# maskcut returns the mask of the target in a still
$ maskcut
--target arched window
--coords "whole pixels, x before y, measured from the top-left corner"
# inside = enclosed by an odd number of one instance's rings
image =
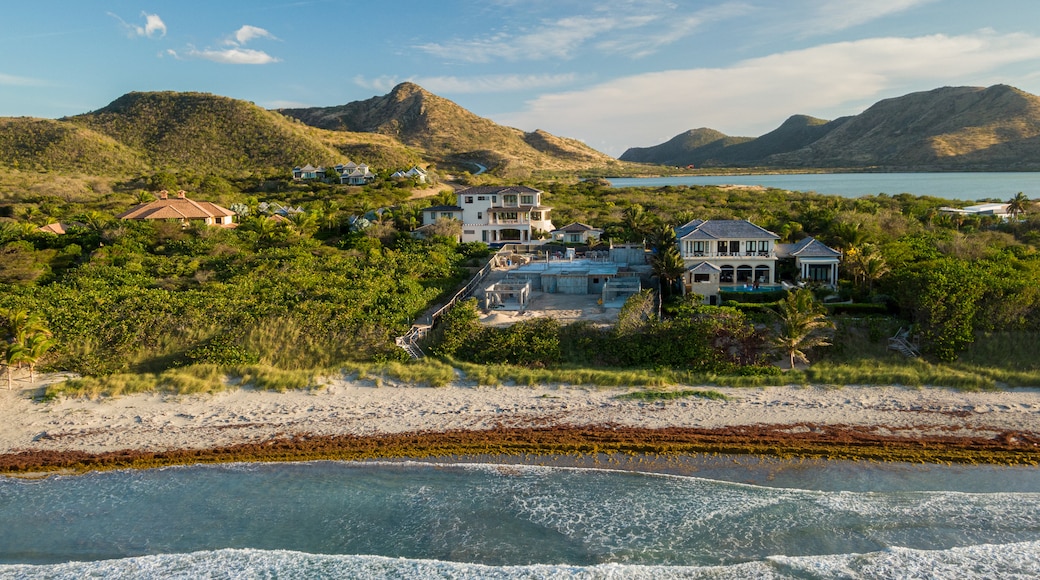
[[[733,266],[726,265],[722,266],[721,265],[720,283],[728,283],[732,284],[734,280],[734,270]]]

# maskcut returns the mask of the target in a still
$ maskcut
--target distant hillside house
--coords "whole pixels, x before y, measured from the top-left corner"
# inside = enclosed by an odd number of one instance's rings
[[[551,237],[553,241],[566,243],[585,244],[599,240],[603,230],[578,222],[574,222],[551,232]]]
[[[192,221],[201,221],[210,226],[233,227],[233,219],[236,214],[230,210],[210,202],[194,201],[187,198],[184,191],[178,191],[175,197],[170,197],[167,191],[163,190],[158,193],[158,199],[149,203],[140,204],[115,217],[119,219],[132,220],[176,220],[186,224]]]
[[[412,168],[406,171],[398,171],[392,174],[391,177],[397,179],[406,179],[415,178],[418,183],[426,183],[428,179],[428,175],[426,171],[414,165]]]
[[[554,230],[549,214],[552,208],[541,205],[542,191],[524,186],[481,186],[460,190],[457,194],[457,206],[462,208],[462,219],[463,225],[462,242],[480,241],[493,245],[501,245],[507,243],[528,243],[535,240],[537,231],[548,233]]]
[[[320,166],[316,168],[309,164],[303,167],[294,167],[292,171],[294,180],[319,180],[327,178],[325,168]]]
[[[340,184],[355,185],[364,185],[374,180],[376,176],[366,164],[356,164],[351,161],[346,164],[338,165],[334,168],[340,173]]]

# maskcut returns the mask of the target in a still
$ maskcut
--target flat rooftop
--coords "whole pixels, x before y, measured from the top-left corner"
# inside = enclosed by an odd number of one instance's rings
[[[559,274],[565,272],[584,272],[595,275],[617,275],[620,266],[614,262],[595,261],[584,259],[568,260],[536,261],[513,268],[510,272],[525,273]]]

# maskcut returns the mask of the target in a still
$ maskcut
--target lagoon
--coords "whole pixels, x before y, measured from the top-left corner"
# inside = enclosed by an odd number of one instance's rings
[[[931,196],[950,200],[971,201],[989,198],[1006,200],[1023,191],[1031,200],[1040,196],[1040,172],[945,172],[941,173],[823,173],[801,174],[723,175],[698,175],[644,178],[609,178],[613,187],[659,187],[671,185],[739,185],[756,186],[855,198],[868,195],[909,193],[920,196]]]

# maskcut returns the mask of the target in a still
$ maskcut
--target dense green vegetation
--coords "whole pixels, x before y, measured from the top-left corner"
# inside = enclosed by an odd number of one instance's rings
[[[147,386],[189,392],[218,375],[220,385],[244,379],[275,385],[314,384],[307,378],[280,379],[277,372],[301,372],[310,377],[352,364],[391,364],[372,373],[438,385],[456,376],[444,364],[400,365],[404,354],[393,342],[432,302],[465,279],[487,248],[441,240],[422,242],[407,237],[423,206],[454,201],[447,196],[408,201],[412,185],[383,179],[363,188],[251,178],[229,179],[160,172],[145,177],[94,185],[107,193],[92,196],[89,188],[64,197],[41,190],[9,189],[0,204],[0,308],[38,313],[53,332],[54,348],[41,359],[47,367],[107,377],[108,388],[97,382],[78,386],[85,391],[130,392]],[[933,381],[968,388],[1037,384],[1039,371],[1034,356],[1012,346],[1037,343],[1040,325],[1040,225],[1035,206],[1026,199],[1021,221],[1008,224],[989,218],[951,218],[936,211],[950,201],[899,194],[850,199],[779,191],[692,187],[616,190],[598,181],[531,184],[546,191],[557,223],[580,221],[604,228],[609,239],[664,242],[668,228],[691,219],[749,219],[791,241],[810,233],[845,253],[840,294],[852,304],[827,304],[827,319],[836,325],[829,338],[795,348],[814,364],[780,375],[775,366],[782,307],[776,302],[703,308],[673,292],[660,319],[650,313],[646,297],[631,302],[614,329],[536,319],[503,329],[480,327],[472,302],[452,311],[435,330],[427,349],[473,380],[653,385],[697,382],[754,385],[804,382],[929,384]],[[236,207],[242,215],[238,229],[183,227],[179,224],[113,222],[111,217],[160,187],[200,191],[197,197]],[[913,329],[930,362],[906,360],[886,350],[887,339],[901,327]],[[63,237],[37,232],[35,226],[59,219],[81,223]],[[280,223],[267,218],[275,207],[300,207]],[[351,218],[366,215],[368,229],[356,230]]]
[[[382,228],[388,243],[360,232],[318,240],[312,236],[320,226],[305,219],[280,225],[265,219],[254,219],[233,230],[201,227],[184,229],[177,223],[121,222],[95,230],[84,226],[62,236],[28,232],[8,224],[0,233],[0,247],[5,259],[0,262],[0,306],[42,314],[48,322],[58,343],[50,366],[96,376],[127,371],[155,371],[191,364],[244,365],[259,363],[285,369],[327,368],[350,360],[392,359],[404,354],[392,343],[435,298],[464,278],[462,263],[470,257],[451,242],[422,242],[394,235],[391,223]]]

